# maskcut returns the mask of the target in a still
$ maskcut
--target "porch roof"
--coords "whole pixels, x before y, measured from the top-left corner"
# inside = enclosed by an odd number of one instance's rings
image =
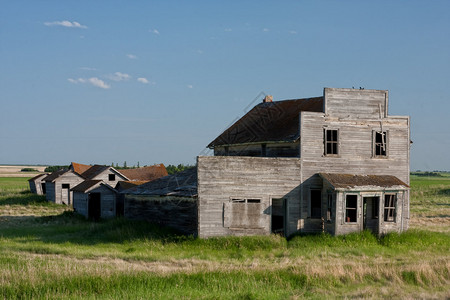
[[[383,190],[387,189],[398,190],[405,190],[409,189],[409,186],[401,180],[395,176],[389,175],[359,175],[351,174],[319,173],[320,177],[325,180],[336,190]]]

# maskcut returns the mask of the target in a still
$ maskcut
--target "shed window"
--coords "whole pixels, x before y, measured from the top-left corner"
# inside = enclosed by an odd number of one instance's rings
[[[373,140],[374,147],[373,154],[374,152],[374,157],[386,157],[387,155],[387,132],[385,131],[375,131],[373,135],[374,142]]]
[[[242,198],[232,198],[231,201],[233,203],[261,203],[261,199],[253,199],[255,198],[250,199]]]
[[[338,130],[330,130],[326,129],[324,130],[325,140],[325,150],[324,148],[325,155],[337,155],[338,153]]]
[[[396,216],[396,206],[397,198],[395,194],[386,194],[385,196],[384,215],[384,221],[389,222],[395,222]]]
[[[346,195],[346,199],[345,222],[349,223],[353,222],[357,222],[357,202],[358,196],[356,195]]]
[[[310,198],[311,218],[321,218],[321,190],[319,189],[311,189]]]
[[[70,184],[62,184],[62,186],[63,190],[65,188],[66,189],[70,189]]]
[[[110,178],[108,178],[110,182],[111,181],[115,181],[115,174],[109,174],[109,176],[108,177]]]

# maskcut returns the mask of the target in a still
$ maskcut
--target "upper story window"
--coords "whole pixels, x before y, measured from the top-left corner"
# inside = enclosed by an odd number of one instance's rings
[[[108,177],[109,181],[115,181],[115,174],[109,174]]]
[[[334,130],[326,129],[324,131],[324,136],[325,140],[324,142],[325,146],[324,153],[326,155],[337,155],[338,153],[338,130]]]
[[[373,134],[373,146],[374,144],[373,155],[375,157],[387,157],[387,153],[388,153],[387,149],[388,145],[387,140],[387,135],[388,135],[387,131],[374,131]]]

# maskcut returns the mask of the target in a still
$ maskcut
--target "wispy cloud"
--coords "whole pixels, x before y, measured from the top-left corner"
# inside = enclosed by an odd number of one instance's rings
[[[297,31],[291,30],[288,32],[291,34],[297,34]]]
[[[132,77],[128,74],[119,72],[115,72],[114,74],[110,74],[106,76],[109,79],[115,81],[123,81],[128,80]]]
[[[225,28],[224,32],[225,31],[226,32],[230,32],[233,30],[230,28]]]
[[[98,87],[104,89],[109,89],[111,86],[106,83],[102,80],[96,77],[92,77],[87,79],[83,78],[74,79],[72,78],[68,78],[68,81],[74,84],[83,83],[88,83],[96,87]]]
[[[262,32],[263,31],[264,32],[268,32],[270,30],[267,28],[263,28]]]
[[[193,85],[190,84],[186,86],[188,87],[186,88],[193,89]]]
[[[127,54],[126,56],[130,59],[137,59],[138,57],[136,55],[132,54]]]
[[[151,29],[148,31],[157,35],[160,35],[160,32],[156,29]]]
[[[72,28],[78,28],[87,29],[88,27],[79,23],[75,21],[69,21],[66,20],[62,21],[58,21],[48,22],[44,22],[44,25],[49,26],[60,26]]]
[[[142,83],[147,84],[149,83],[148,79],[143,77],[139,77],[138,79],[137,77],[137,81]]]

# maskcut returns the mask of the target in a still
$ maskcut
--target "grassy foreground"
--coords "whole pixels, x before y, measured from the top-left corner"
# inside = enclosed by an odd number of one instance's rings
[[[444,299],[450,296],[450,193],[450,179],[413,178],[411,185],[412,230],[402,234],[390,234],[378,239],[368,232],[338,237],[323,235],[296,236],[288,240],[278,236],[260,237],[232,237],[203,240],[177,235],[170,231],[147,223],[118,219],[94,223],[84,220],[64,206],[47,203],[44,198],[28,193],[26,179],[0,178],[0,299],[52,298],[163,299],[217,299],[356,298],[429,298]]]

